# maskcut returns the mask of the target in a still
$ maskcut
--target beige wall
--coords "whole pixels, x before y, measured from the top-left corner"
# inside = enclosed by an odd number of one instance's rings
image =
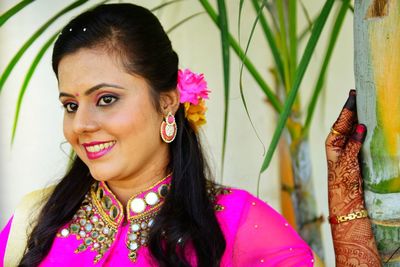
[[[24,99],[17,135],[13,147],[10,146],[12,123],[19,90],[28,67],[35,53],[49,36],[67,22],[71,15],[79,13],[75,11],[62,18],[44,34],[45,38],[41,39],[30,49],[13,72],[0,97],[0,140],[1,144],[0,159],[0,228],[5,224],[22,196],[26,193],[52,183],[64,173],[70,147],[65,143],[62,131],[62,117],[63,111],[57,99],[57,83],[50,66],[50,52],[46,54],[33,77]],[[208,106],[208,123],[204,128],[204,139],[215,173],[219,174],[221,151],[223,108],[223,91],[219,33],[207,15],[203,14],[192,20],[170,34],[174,48],[179,53],[181,69],[188,67],[197,72],[204,72],[212,92]],[[354,87],[353,67],[352,18],[350,13],[346,20],[334,54],[327,81],[326,89],[319,103],[310,134],[314,181],[320,213],[327,217],[326,168],[324,150],[324,139],[347,96],[348,89]],[[238,79],[239,62],[232,52],[231,100],[229,130],[224,178],[223,183],[256,192],[257,177],[263,158],[263,146],[257,139],[246,116],[239,94]],[[0,70],[3,71],[7,63],[25,40],[54,13],[66,5],[66,1],[39,0],[33,3],[16,17],[8,21],[0,30]],[[252,118],[265,146],[269,144],[274,128],[276,118],[272,109],[265,104],[263,94],[246,72],[244,76],[245,92]],[[271,166],[261,177],[261,198],[280,211],[277,160],[275,156]],[[200,4],[193,0],[187,0],[164,9],[157,14],[167,29],[186,16],[202,10]],[[314,85],[315,75],[320,66],[327,37],[323,35],[299,93],[302,97],[304,104],[308,102],[311,89]],[[257,33],[251,46],[250,56],[258,67],[265,73],[271,64],[271,58],[262,35]],[[328,223],[324,221],[323,230],[328,266],[333,266],[333,251]],[[254,16],[249,1],[245,1],[244,22],[242,29],[242,37],[245,41],[252,23],[245,19]],[[18,1],[2,0],[0,4],[0,15]],[[231,19],[238,13],[238,1],[228,1]],[[307,1],[311,14],[315,14],[321,1]],[[132,1],[149,7],[155,7],[160,1]],[[236,33],[237,21],[230,20],[232,31]]]

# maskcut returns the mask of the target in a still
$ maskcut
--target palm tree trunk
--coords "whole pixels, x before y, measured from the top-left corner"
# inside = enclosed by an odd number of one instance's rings
[[[286,132],[281,140],[279,149],[280,157],[281,196],[282,213],[289,222],[310,246],[318,257],[323,260],[324,256],[321,234],[321,226],[322,218],[318,214],[315,200],[312,173],[312,168],[308,140],[304,139],[299,141],[291,141],[290,135]],[[323,266],[322,262],[318,259],[319,264],[315,266]]]
[[[363,171],[365,200],[380,254],[385,266],[400,266],[400,131],[400,0],[356,0],[354,17],[355,67],[356,88],[358,89],[357,97],[358,113],[359,121],[367,125],[368,131],[367,139],[363,147]]]

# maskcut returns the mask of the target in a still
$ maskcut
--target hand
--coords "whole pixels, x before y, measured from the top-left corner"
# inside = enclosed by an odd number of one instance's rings
[[[326,151],[328,166],[329,211],[331,216],[340,216],[365,209],[363,197],[361,172],[358,160],[358,155],[366,135],[366,126],[358,123],[356,109],[356,94],[355,90],[351,90],[347,101],[344,107],[326,140]],[[382,266],[374,237],[372,232],[370,220],[366,217],[337,224],[331,224],[331,228],[335,253],[335,259],[336,267],[357,266]]]
[[[361,124],[357,124],[356,97],[356,90],[351,90],[347,101],[326,140],[326,153],[328,165],[328,178],[329,200],[330,216],[345,215],[356,210],[364,209],[364,205],[362,187],[362,181],[360,167],[358,160],[358,155],[367,132],[365,125]]]

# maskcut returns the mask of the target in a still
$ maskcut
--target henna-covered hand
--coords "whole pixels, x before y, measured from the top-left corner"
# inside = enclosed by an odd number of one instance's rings
[[[329,208],[330,216],[340,216],[365,209],[363,197],[361,172],[358,160],[358,154],[365,138],[367,129],[364,124],[358,124],[356,109],[356,90],[350,90],[349,97],[331,131],[326,140],[326,152],[328,167],[328,190]],[[381,266],[380,260],[376,245],[371,228],[370,222],[368,218],[362,218],[338,224],[332,224],[331,228],[335,250],[336,266]]]
[[[361,174],[358,159],[358,154],[366,134],[366,127],[361,124],[357,125],[356,102],[355,90],[352,90],[344,107],[326,140],[326,150],[328,165],[328,179],[330,214],[332,216],[348,214],[353,210],[359,210],[364,207],[363,200]]]

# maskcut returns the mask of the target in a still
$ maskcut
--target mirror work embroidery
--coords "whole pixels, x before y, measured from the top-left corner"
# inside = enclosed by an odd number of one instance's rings
[[[148,239],[152,226],[165,198],[170,190],[171,174],[151,187],[141,192],[130,198],[127,204],[125,217],[123,207],[104,182],[98,182],[94,183],[90,190],[86,195],[80,207],[70,222],[57,233],[57,237],[66,238],[72,235],[81,241],[74,253],[81,253],[88,250],[97,252],[92,262],[96,263],[100,261],[110,248],[115,240],[120,225],[126,220],[125,223],[129,223],[129,228],[125,238],[125,243],[129,252],[127,256],[133,262],[137,261],[138,252],[141,247],[145,247],[148,243]],[[207,183],[207,190],[216,212],[224,211],[224,207],[216,202],[217,195],[222,194],[228,194],[232,191],[226,188],[217,186],[212,183]]]

